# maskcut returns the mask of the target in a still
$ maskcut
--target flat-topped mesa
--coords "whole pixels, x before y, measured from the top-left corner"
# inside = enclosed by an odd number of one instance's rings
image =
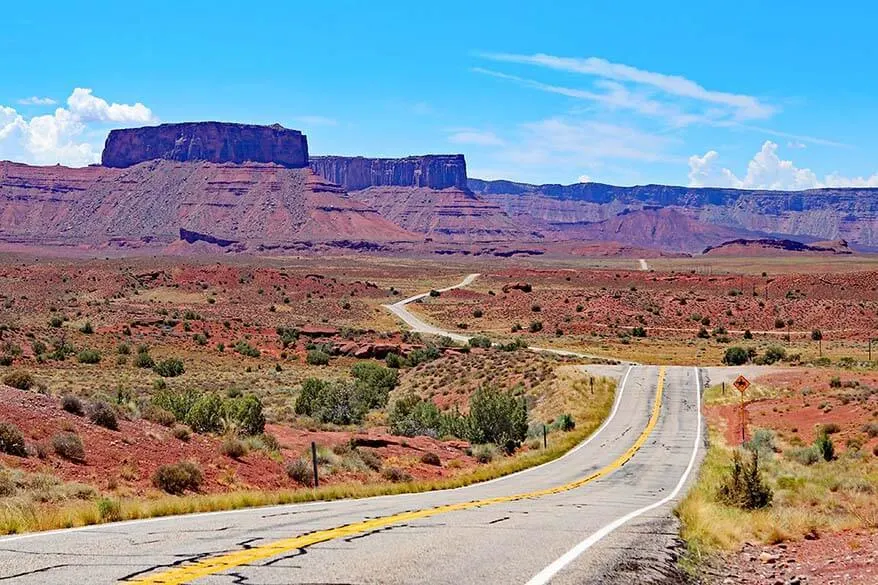
[[[309,163],[312,170],[329,181],[340,185],[350,192],[371,187],[386,186],[421,187],[436,189],[456,188],[467,191],[466,163],[463,154],[450,155],[431,155],[411,156],[403,158],[376,158],[333,156],[312,156]]]
[[[217,163],[273,163],[290,168],[300,168],[308,166],[308,154],[307,139],[300,131],[287,129],[277,124],[269,126],[215,122],[187,122],[137,128],[112,130],[107,139],[102,156],[102,166],[122,168],[155,159],[182,161],[203,161]]]

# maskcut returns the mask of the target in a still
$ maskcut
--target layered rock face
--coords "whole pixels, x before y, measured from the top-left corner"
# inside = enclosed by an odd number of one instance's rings
[[[157,126],[115,130],[111,131],[106,141],[102,156],[102,166],[124,168],[146,161],[160,159],[179,161],[201,161],[219,163],[273,163],[290,168],[300,168],[308,166],[308,154],[307,139],[301,132],[284,128],[279,125],[266,126],[213,122],[195,122],[189,123],[164,124]]]
[[[467,191],[466,163],[463,154],[453,155],[423,155],[396,159],[332,156],[314,156],[310,158],[310,166],[318,174],[350,191],[383,186],[420,187],[432,189],[444,189],[452,187]]]

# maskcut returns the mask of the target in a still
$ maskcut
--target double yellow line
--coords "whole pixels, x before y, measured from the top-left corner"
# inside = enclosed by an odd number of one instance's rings
[[[138,584],[173,585],[182,584],[238,567],[285,554],[315,544],[355,535],[396,524],[422,519],[450,512],[461,511],[491,505],[541,497],[573,490],[610,474],[622,467],[642,448],[656,425],[660,414],[665,374],[665,368],[661,367],[659,373],[656,396],[648,423],[631,447],[622,455],[610,464],[588,476],[560,486],[516,495],[504,496],[399,513],[280,540],[260,546],[201,560],[191,564],[137,578],[131,581]]]

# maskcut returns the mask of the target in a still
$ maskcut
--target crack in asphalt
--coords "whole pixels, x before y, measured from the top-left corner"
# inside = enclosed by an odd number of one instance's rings
[[[133,572],[124,576],[119,579],[120,582],[130,581],[145,574],[161,569],[165,569],[178,567],[188,562],[195,562],[205,558],[218,555],[229,552],[226,548],[225,550],[211,551],[190,555],[181,555],[181,558],[171,563],[162,563],[153,565],[144,569]]]
[[[499,523],[510,519],[510,517],[509,516],[505,516],[488,522],[489,525],[491,525]]]
[[[4,576],[0,577],[0,581],[13,579],[47,572],[56,569],[65,568],[71,565],[65,563],[65,564],[54,565],[20,573],[12,575]]]

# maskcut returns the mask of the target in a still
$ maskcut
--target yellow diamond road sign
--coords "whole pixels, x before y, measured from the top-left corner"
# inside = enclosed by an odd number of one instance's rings
[[[743,393],[750,387],[750,383],[743,375],[739,375],[733,383],[733,385],[737,388],[739,392]]]

